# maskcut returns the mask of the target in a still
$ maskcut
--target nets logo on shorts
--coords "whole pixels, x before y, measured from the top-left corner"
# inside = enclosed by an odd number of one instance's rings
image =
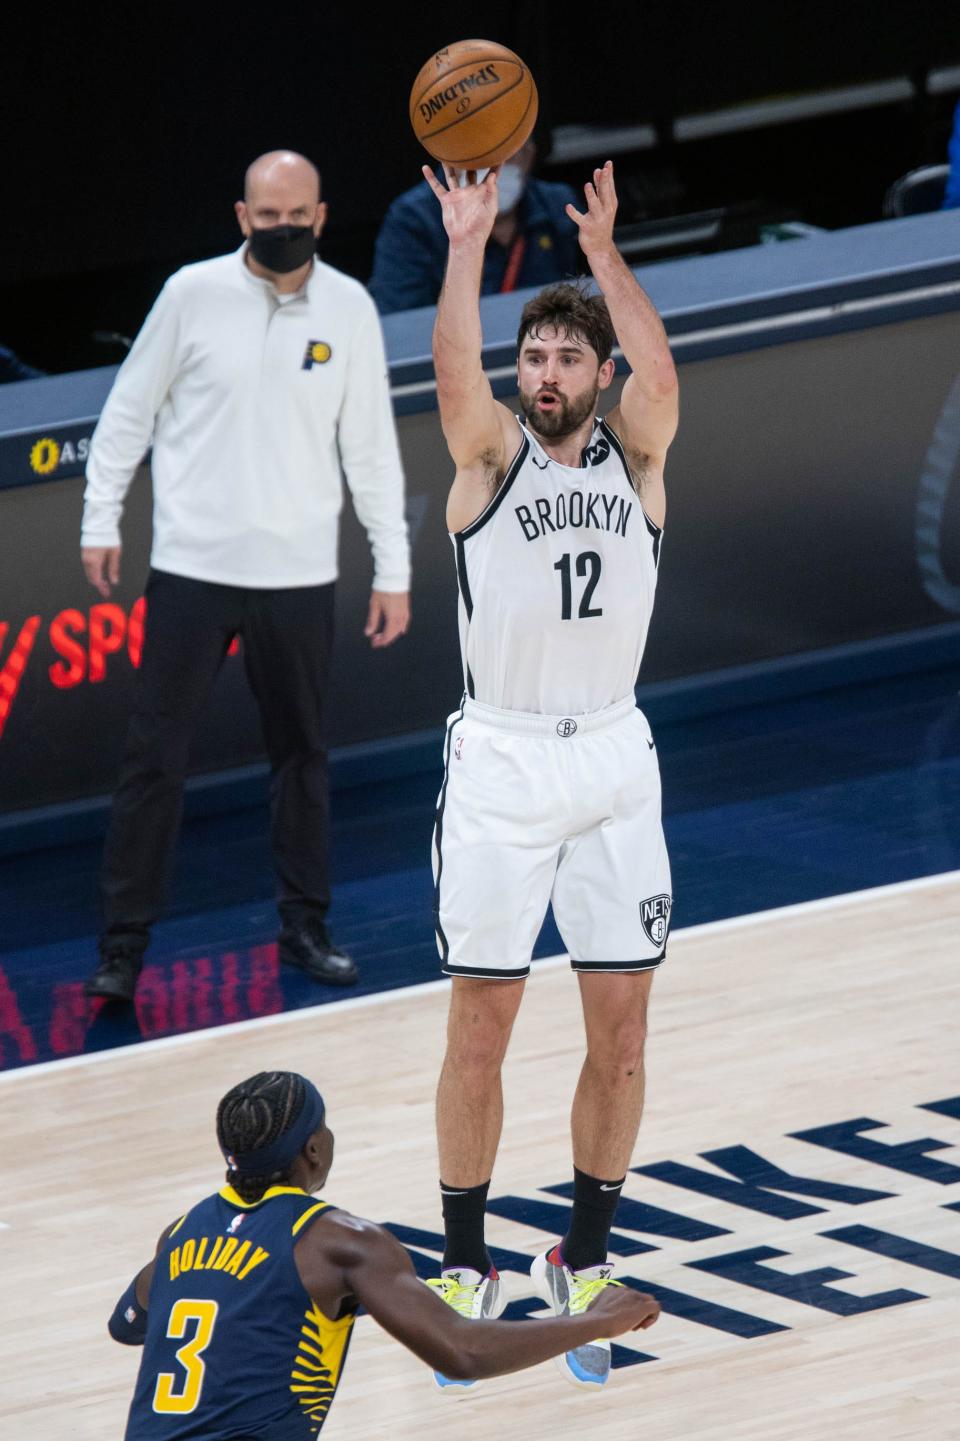
[[[654,945],[661,946],[665,943],[669,929],[672,900],[668,894],[661,894],[640,902],[640,916],[645,933]]]
[[[574,735],[577,730],[577,722],[571,718],[566,718],[557,723],[556,729],[557,735],[563,738],[568,738]]]

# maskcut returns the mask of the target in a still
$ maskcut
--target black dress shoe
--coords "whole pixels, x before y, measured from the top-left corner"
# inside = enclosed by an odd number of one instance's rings
[[[351,957],[337,948],[331,941],[323,923],[315,921],[293,925],[284,925],[278,940],[278,953],[280,962],[303,970],[311,979],[328,984],[346,986],[354,984],[358,978],[357,968]]]
[[[102,997],[114,1000],[133,1001],[139,975],[143,962],[143,949],[120,943],[107,942],[101,945],[101,960],[96,970],[85,983],[84,994],[89,997]]]

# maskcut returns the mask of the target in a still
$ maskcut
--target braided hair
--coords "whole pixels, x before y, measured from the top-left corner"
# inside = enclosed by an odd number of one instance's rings
[[[217,1139],[223,1152],[245,1154],[270,1144],[290,1128],[302,1110],[306,1094],[303,1077],[293,1072],[276,1071],[256,1074],[230,1090],[219,1103],[216,1120]],[[226,1179],[246,1203],[252,1204],[260,1200],[269,1186],[287,1179],[288,1171],[259,1176],[228,1171]]]

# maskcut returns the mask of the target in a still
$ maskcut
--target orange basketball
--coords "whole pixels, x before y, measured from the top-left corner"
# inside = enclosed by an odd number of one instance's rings
[[[502,45],[482,40],[465,40],[439,50],[420,70],[413,85],[409,105],[410,120],[419,141],[434,158],[460,170],[493,167],[517,152],[531,135],[538,113],[538,92],[529,69],[517,55]]]

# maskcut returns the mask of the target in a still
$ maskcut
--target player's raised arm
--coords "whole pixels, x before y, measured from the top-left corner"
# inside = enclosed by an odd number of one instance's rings
[[[441,186],[430,167],[423,166],[423,173],[441,206],[449,244],[447,267],[434,325],[433,350],[441,423],[448,448],[458,470],[448,507],[448,524],[453,531],[469,523],[488,503],[509,462],[508,449],[517,426],[510,412],[496,401],[482,366],[482,338],[479,303],[485,248],[497,216],[497,174],[492,170],[481,183],[457,187],[455,176],[448,169],[449,190]]]
[[[567,205],[567,213],[578,224],[580,244],[607,304],[618,340],[631,370],[617,407],[608,418],[638,466],[654,482],[653,489],[662,488],[662,462],[676,431],[678,420],[678,380],[666,333],[656,308],[632,274],[615,245],[612,232],[618,204],[611,161],[594,171],[592,183],[585,184],[586,214]],[[651,518],[662,524],[662,517],[652,513]]]
[[[479,1379],[520,1370],[596,1338],[651,1326],[659,1314],[659,1305],[653,1298],[625,1287],[610,1288],[597,1305],[577,1316],[518,1322],[467,1319],[451,1311],[430,1288],[417,1279],[409,1258],[398,1242],[381,1227],[340,1212],[325,1222],[326,1231],[316,1226],[318,1254],[341,1268],[346,1286],[386,1331],[415,1353],[422,1361],[452,1379]],[[300,1274],[309,1290],[309,1272]]]

